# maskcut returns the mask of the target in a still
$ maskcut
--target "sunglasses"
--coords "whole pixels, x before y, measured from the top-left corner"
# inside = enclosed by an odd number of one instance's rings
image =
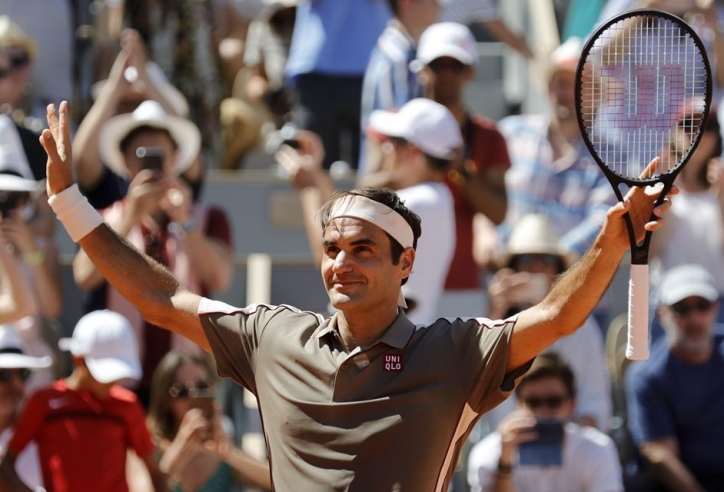
[[[456,74],[459,74],[465,71],[469,67],[458,60],[450,60],[434,59],[426,65],[435,73],[439,73],[446,70],[451,71]]]
[[[529,267],[535,264],[542,265],[548,267],[553,266],[557,266],[560,264],[561,260],[560,256],[552,254],[521,254],[513,257],[511,264],[516,267]]]
[[[542,397],[536,397],[524,398],[523,401],[524,403],[529,409],[534,410],[544,407],[553,410],[557,410],[562,406],[564,402],[568,400],[568,397],[560,395],[554,395],[556,396]]]
[[[14,376],[18,378],[23,382],[26,382],[30,377],[32,373],[31,369],[23,368],[17,369],[0,369],[0,382],[7,383],[11,381]]]
[[[23,50],[17,51],[9,51],[9,58],[10,64],[12,68],[17,69],[30,65],[30,56],[27,52]]]
[[[173,398],[197,398],[211,395],[210,386],[208,382],[204,381],[192,382],[190,381],[185,383],[174,383],[169,390],[169,395]]]
[[[677,316],[684,317],[689,315],[695,311],[701,313],[708,313],[712,309],[714,302],[704,299],[700,299],[692,302],[681,302],[671,305],[670,308]]]

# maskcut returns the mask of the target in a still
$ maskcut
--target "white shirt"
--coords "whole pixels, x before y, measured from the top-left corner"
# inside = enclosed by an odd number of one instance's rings
[[[563,445],[563,465],[559,467],[527,466],[518,465],[514,457],[512,479],[519,492],[614,492],[623,491],[622,472],[614,443],[610,437],[590,427],[581,427],[569,422],[565,427],[565,433]],[[469,456],[468,467],[468,480],[472,492],[477,492],[493,490],[500,456],[501,440],[499,433],[494,432],[473,447]]]
[[[36,442],[30,442],[18,456],[15,465],[15,469],[19,477],[28,487],[37,492],[41,492],[45,491],[42,478],[42,470],[40,464]],[[8,444],[13,434],[13,429],[11,426],[0,433],[0,456],[4,456],[6,452]]]
[[[407,207],[422,219],[422,234],[418,241],[412,273],[402,290],[406,298],[414,299],[417,303],[416,308],[409,312],[407,316],[414,324],[429,324],[435,321],[440,297],[443,291],[446,278],[455,249],[456,233],[453,197],[445,183],[427,182],[396,191],[398,195]]]

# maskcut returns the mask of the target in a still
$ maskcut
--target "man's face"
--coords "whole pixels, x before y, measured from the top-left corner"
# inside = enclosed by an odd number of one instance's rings
[[[123,153],[125,161],[131,177],[135,177],[144,167],[144,161],[136,155],[137,149],[141,147],[150,148],[157,148],[163,150],[163,171],[168,174],[172,174],[174,165],[176,158],[176,150],[172,140],[168,133],[164,131],[149,130],[140,132],[132,137]]]
[[[5,416],[14,415],[24,395],[26,385],[26,381],[30,374],[29,369],[0,369],[0,415]]]
[[[472,67],[464,64],[455,58],[449,57],[440,57],[428,63],[423,69],[423,77],[432,92],[432,98],[436,101],[444,105],[448,102],[453,102],[458,101],[462,98],[464,86],[472,77],[474,72]]]
[[[346,312],[374,310],[392,303],[396,306],[401,281],[410,275],[414,253],[411,248],[404,251],[397,265],[392,264],[390,239],[382,229],[366,221],[353,218],[342,217],[330,221],[323,235],[323,256],[321,264],[321,272],[330,301],[335,308]]]
[[[549,98],[554,111],[559,119],[575,118],[575,74],[572,70],[562,69],[558,69],[551,77],[549,84]]]
[[[696,296],[691,296],[670,306],[665,306],[661,313],[663,323],[666,329],[667,336],[672,346],[690,354],[697,354],[707,351],[711,345],[713,327],[718,311],[718,303]]]
[[[518,393],[518,406],[528,410],[538,419],[554,419],[564,421],[570,420],[573,414],[575,403],[568,392],[564,383],[558,377],[548,377],[540,379],[521,382],[521,386]]]

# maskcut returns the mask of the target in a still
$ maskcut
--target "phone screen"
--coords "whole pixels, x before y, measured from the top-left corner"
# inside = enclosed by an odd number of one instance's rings
[[[564,423],[558,420],[538,420],[534,428],[538,434],[538,440],[522,443],[518,447],[520,465],[557,466],[561,466],[563,461],[563,449]]]
[[[208,422],[208,426],[205,430],[204,435],[205,433],[204,439],[208,439],[211,438],[212,430],[212,423],[214,416],[214,396],[197,396],[190,399],[192,408],[197,408],[202,411],[204,418],[206,418]]]

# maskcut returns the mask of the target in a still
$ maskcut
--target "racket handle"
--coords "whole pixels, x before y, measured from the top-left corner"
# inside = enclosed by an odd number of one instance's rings
[[[631,360],[644,360],[649,358],[649,332],[648,328],[649,286],[649,264],[635,264],[630,266],[629,297],[628,320],[628,340],[626,350],[626,357]]]

